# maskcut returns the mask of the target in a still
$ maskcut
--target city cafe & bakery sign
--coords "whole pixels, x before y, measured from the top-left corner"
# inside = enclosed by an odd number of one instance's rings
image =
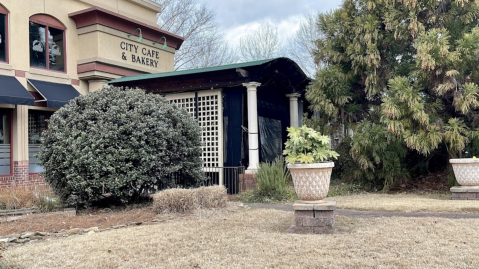
[[[144,47],[140,47],[139,45],[133,44],[124,41],[120,42],[120,47],[122,51],[122,55],[121,56],[122,60],[126,61],[130,61],[133,63],[135,63],[150,67],[158,68],[159,56],[160,56],[159,51]]]

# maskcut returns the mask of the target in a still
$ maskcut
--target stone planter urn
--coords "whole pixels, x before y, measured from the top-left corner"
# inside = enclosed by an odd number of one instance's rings
[[[334,166],[334,162],[325,162],[323,163],[301,164],[288,164],[287,166],[292,177],[295,190],[296,193],[301,200],[300,203],[312,204],[325,202],[323,200],[328,195],[332,169]]]
[[[462,186],[479,186],[479,159],[469,158],[461,158],[459,159],[450,159],[450,163],[451,163],[453,168],[454,174],[458,183]]]

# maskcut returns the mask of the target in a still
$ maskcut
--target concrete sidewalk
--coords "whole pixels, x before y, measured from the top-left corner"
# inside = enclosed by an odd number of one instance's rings
[[[449,213],[427,212],[396,212],[374,211],[363,211],[343,209],[335,209],[335,214],[350,217],[362,218],[383,217],[434,217],[438,218],[461,219],[474,219],[479,218],[479,214],[469,213]],[[272,209],[286,211],[293,211],[292,204],[274,204],[252,203],[247,203],[244,205],[252,209]]]

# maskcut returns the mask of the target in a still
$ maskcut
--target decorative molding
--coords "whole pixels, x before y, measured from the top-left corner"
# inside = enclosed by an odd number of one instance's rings
[[[15,70],[15,75],[16,77],[20,77],[25,78],[26,76],[26,72],[24,71],[19,70]]]
[[[108,80],[112,80],[117,79],[122,77],[123,76],[108,73],[99,71],[91,71],[87,72],[79,74],[79,75],[80,80],[101,80],[103,79]]]
[[[92,63],[87,63],[82,65],[78,65],[77,68],[77,73],[80,74],[93,71],[98,71],[121,76],[128,76],[135,75],[144,74],[144,73],[132,70],[117,67],[104,64],[96,62]]]
[[[77,33],[79,36],[82,35],[97,32],[105,33],[109,35],[115,36],[121,38],[125,38],[125,32],[102,25],[98,24],[88,26],[77,29]],[[171,53],[175,53],[175,48],[170,47],[168,46],[167,48],[163,48],[163,44],[156,42],[159,40],[153,41],[147,40],[143,40],[143,45],[154,47],[159,50],[167,51]],[[136,36],[132,36],[134,41]]]
[[[162,8],[160,4],[150,0],[126,0],[128,1],[136,3],[145,7],[149,9],[158,13],[160,13],[162,10]]]
[[[138,66],[131,64],[112,60],[101,57],[93,57],[89,58],[80,60],[77,61],[77,66],[85,65],[88,64],[95,63],[112,66],[128,70],[133,70],[137,72],[136,74],[148,74],[160,72],[162,71],[158,70],[153,70],[142,66]]]
[[[155,2],[148,0],[127,0],[127,1],[135,3],[142,6],[143,7],[156,12],[159,13],[162,11],[161,5]],[[94,6],[97,5],[97,1],[85,0],[78,0],[80,1]],[[110,1],[112,0],[108,0]]]
[[[29,20],[36,23],[43,25],[45,25],[61,30],[65,30],[67,29],[65,25],[62,22],[50,15],[44,14],[35,14],[37,15],[32,15]]]
[[[71,79],[71,84],[76,86],[80,86],[80,80],[75,79]]]
[[[3,14],[8,14],[9,12],[0,2],[0,13]]]
[[[97,7],[93,7],[81,11],[70,13],[68,16],[76,22],[77,29],[97,24],[103,25],[126,33],[131,34],[138,28],[142,28],[142,33],[143,39],[145,39],[156,42],[161,36],[165,36],[168,41],[168,45],[178,50],[183,42],[183,38],[177,35],[164,31],[160,29],[113,12]]]
[[[26,74],[26,78],[36,79],[41,80],[53,82],[66,84],[65,81],[67,79],[69,84],[71,77],[67,74],[62,72],[58,72],[46,69],[36,68],[31,67],[27,73]],[[44,78],[49,78],[47,79]]]

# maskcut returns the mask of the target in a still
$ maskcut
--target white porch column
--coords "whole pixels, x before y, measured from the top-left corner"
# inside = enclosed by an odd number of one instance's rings
[[[299,122],[298,103],[298,98],[302,95],[299,93],[292,93],[285,95],[289,98],[290,104],[290,126],[293,127],[299,127]]]
[[[247,101],[248,123],[248,138],[249,146],[248,144],[249,152],[249,165],[245,173],[254,174],[258,168],[259,162],[259,147],[258,124],[257,99],[257,88],[262,84],[257,82],[250,82],[248,83],[243,83],[243,86],[247,87]]]
[[[28,119],[28,107],[24,105],[16,105],[13,111],[13,139],[14,143],[11,149],[13,152],[13,173],[15,180],[20,181],[27,181],[29,177],[29,160]]]

